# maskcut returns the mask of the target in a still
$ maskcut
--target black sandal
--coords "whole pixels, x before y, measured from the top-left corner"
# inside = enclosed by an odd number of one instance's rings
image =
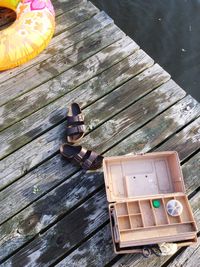
[[[76,103],[72,103],[69,109],[67,117],[67,142],[70,143],[76,143],[82,139],[84,135],[86,128],[84,124],[84,117],[81,111],[81,110],[80,106]]]
[[[72,146],[68,144],[64,144],[60,146],[60,151],[62,155],[71,161],[75,162],[75,163],[80,165],[85,171],[90,170],[95,170],[101,168],[103,159],[103,156],[100,155],[93,151],[88,150],[84,148],[81,146]]]

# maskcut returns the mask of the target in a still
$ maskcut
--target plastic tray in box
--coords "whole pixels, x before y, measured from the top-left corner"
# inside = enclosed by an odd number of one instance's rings
[[[166,152],[150,153],[142,155],[110,157],[104,159],[103,166],[107,198],[110,203],[109,208],[112,223],[111,223],[114,245],[122,250],[132,247],[136,247],[151,244],[155,244],[165,242],[179,242],[188,241],[183,244],[196,240],[197,229],[190,206],[189,202],[185,193],[185,187],[179,161],[178,154],[173,151]],[[171,216],[167,208],[167,204],[170,200],[174,200],[170,203],[181,203],[182,211],[178,216]],[[153,205],[155,200],[159,205],[158,207]]]

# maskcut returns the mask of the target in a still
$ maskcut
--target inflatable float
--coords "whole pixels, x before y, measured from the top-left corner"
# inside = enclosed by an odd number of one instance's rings
[[[20,65],[34,58],[45,49],[52,37],[55,29],[55,15],[53,7],[50,0],[0,0],[0,7],[10,8],[16,12],[16,19],[12,25],[7,28],[0,31],[0,71],[6,70]]]

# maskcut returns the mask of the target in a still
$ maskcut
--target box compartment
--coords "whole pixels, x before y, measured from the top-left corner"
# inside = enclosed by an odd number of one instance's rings
[[[179,162],[178,156],[176,152],[158,152],[156,153],[149,153],[144,155],[130,156],[109,157],[104,159],[103,167],[108,201],[111,202],[121,201],[127,199],[132,199],[137,198],[143,196],[152,196],[160,194],[167,194],[180,192],[185,194],[185,189],[183,181],[183,178]]]

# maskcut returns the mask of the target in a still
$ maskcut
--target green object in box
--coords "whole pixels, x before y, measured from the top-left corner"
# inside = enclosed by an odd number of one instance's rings
[[[161,205],[160,201],[158,200],[154,200],[152,201],[153,205],[154,208],[159,208]]]

